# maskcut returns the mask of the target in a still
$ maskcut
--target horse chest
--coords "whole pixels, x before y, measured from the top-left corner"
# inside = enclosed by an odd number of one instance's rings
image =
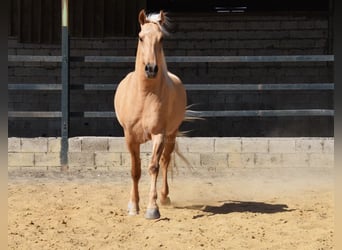
[[[141,119],[142,125],[144,129],[155,133],[162,130],[165,125],[166,117],[166,107],[160,103],[153,103],[153,104],[148,102],[148,104],[145,104],[142,113]]]

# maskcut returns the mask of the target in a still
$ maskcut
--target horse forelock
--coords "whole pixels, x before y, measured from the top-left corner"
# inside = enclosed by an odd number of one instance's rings
[[[169,19],[166,12],[165,14],[164,12],[164,20],[162,25],[159,23],[162,21],[161,18],[160,13],[152,13],[147,15],[146,19],[148,22],[156,24],[160,29],[164,35],[169,35],[169,33],[167,29],[170,23]]]

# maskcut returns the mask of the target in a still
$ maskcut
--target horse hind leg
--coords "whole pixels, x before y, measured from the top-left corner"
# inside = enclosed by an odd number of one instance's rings
[[[164,149],[161,159],[161,164],[163,179],[161,193],[160,201],[162,205],[167,206],[171,204],[171,201],[168,195],[169,195],[169,189],[167,177],[168,171],[168,167],[171,159],[171,155],[175,147],[175,142],[176,134],[169,136],[166,137]]]
[[[153,145],[152,154],[152,158],[149,167],[149,173],[151,177],[150,189],[149,200],[145,216],[146,219],[156,219],[160,218],[160,215],[158,206],[156,201],[157,199],[157,188],[156,190],[157,179],[159,171],[159,162],[163,151],[164,143],[164,136],[163,134],[159,134],[157,135],[153,135],[152,137]]]

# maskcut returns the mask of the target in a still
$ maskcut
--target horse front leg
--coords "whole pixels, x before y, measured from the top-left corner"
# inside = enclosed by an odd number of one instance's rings
[[[138,185],[141,175],[141,170],[140,149],[140,144],[129,139],[131,138],[127,137],[126,138],[127,145],[131,156],[131,168],[132,186],[130,195],[130,199],[128,205],[128,214],[131,215],[137,215],[139,212],[139,194]]]
[[[153,145],[152,154],[152,158],[149,167],[149,173],[151,177],[149,200],[146,213],[144,218],[151,219],[156,219],[160,218],[160,215],[158,206],[156,201],[157,199],[157,179],[159,171],[159,162],[164,146],[164,136],[163,134],[159,134],[157,135],[153,135],[152,138]]]

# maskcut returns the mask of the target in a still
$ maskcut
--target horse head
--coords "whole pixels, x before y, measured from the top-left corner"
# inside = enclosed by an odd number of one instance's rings
[[[153,14],[146,16],[145,11],[141,10],[139,14],[139,22],[141,27],[141,31],[139,32],[139,36],[138,49],[139,53],[137,56],[143,65],[146,77],[150,79],[156,78],[161,68],[164,61],[163,46],[163,37],[166,32],[163,26],[166,21],[166,17],[163,11],[157,14]]]

